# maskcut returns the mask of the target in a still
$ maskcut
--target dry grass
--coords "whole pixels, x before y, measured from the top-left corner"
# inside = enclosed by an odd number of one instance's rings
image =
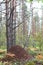
[[[7,51],[5,50],[0,49],[0,54],[3,54]]]
[[[43,55],[37,55],[36,58],[40,60],[43,60]]]

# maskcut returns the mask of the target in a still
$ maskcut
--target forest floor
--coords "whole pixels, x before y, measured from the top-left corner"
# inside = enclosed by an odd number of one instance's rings
[[[28,51],[34,58],[33,57],[32,62],[32,64],[30,60],[30,64],[28,61],[27,64],[24,65],[42,65],[43,65],[43,51],[33,50],[31,50],[32,48],[29,50]],[[2,58],[7,54],[6,49],[0,49],[0,58]],[[6,62],[2,63],[2,61],[0,61],[0,65],[15,65],[15,62]],[[36,64],[34,64],[34,63],[35,63]],[[17,64],[16,63],[16,65],[17,65]],[[21,63],[21,65],[22,65],[22,64]]]

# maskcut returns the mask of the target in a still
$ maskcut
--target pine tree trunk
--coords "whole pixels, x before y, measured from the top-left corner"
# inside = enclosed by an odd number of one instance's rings
[[[14,0],[13,1],[12,0],[10,1],[10,5],[8,5],[9,3],[8,0],[6,0],[6,38],[7,38],[7,52],[10,47],[12,46],[16,43],[15,41],[16,40],[16,35],[15,34],[16,33],[15,30],[16,30],[15,28],[13,29],[13,21],[14,21],[15,24],[14,24],[14,28],[16,26],[16,16],[14,17],[15,18],[15,20],[13,20],[13,17],[15,15],[15,13],[13,13],[14,12],[14,5],[15,5]],[[8,8],[10,7],[10,13]],[[15,9],[15,10],[17,10]],[[14,15],[13,14],[14,14]],[[13,42],[14,42],[14,43]]]

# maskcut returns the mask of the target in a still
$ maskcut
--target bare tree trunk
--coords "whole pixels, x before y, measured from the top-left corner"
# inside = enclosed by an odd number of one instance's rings
[[[6,0],[6,32],[7,44],[7,50],[8,52],[10,42],[9,37],[10,31],[9,26],[8,15],[8,0]]]
[[[34,18],[33,17],[32,26],[32,35],[35,36],[36,34],[36,22]]]
[[[12,12],[14,12],[14,7],[15,3],[13,2],[16,0],[11,1],[13,0],[10,1],[10,6],[9,4],[8,0],[6,0],[6,33],[7,37],[6,35],[7,39],[7,52],[8,50],[12,45],[13,47],[13,40],[15,42],[16,38],[15,32],[15,28],[13,31],[13,14],[16,14]],[[10,7],[10,12],[9,11],[8,7],[9,8]],[[16,24],[15,22],[14,26],[14,28]],[[13,37],[14,35],[14,39]],[[9,15],[10,14],[10,17]],[[14,43],[14,44],[15,44],[15,43]]]
[[[27,25],[25,18],[25,12],[24,5],[25,7],[24,0],[22,0],[22,16],[23,28],[23,35],[26,35],[27,30],[26,29],[26,23]]]
[[[31,28],[31,32],[30,30],[31,35],[35,36],[33,35],[34,33],[34,26],[33,15],[33,11],[32,4],[33,4],[31,0],[30,7],[30,18]]]
[[[42,8],[42,19],[41,30],[42,36],[43,34],[43,6]]]
[[[14,3],[13,4],[15,8],[13,14],[13,45],[17,44],[16,43],[16,27],[15,29],[16,25],[16,0],[14,0]]]

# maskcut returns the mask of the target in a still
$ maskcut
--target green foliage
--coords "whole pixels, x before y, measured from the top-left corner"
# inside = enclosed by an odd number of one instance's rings
[[[29,0],[32,1],[34,0]]]
[[[35,45],[36,43],[32,35],[30,35],[29,40],[29,46],[33,47],[37,46]]]
[[[6,32],[5,34],[6,30],[6,28],[3,24],[0,35],[0,46],[3,45],[5,45],[6,41]]]
[[[34,0],[27,0],[27,2],[32,2]],[[39,2],[41,2],[39,1],[43,2],[43,0],[35,0]]]
[[[16,43],[24,47],[27,46],[28,42],[29,44],[29,40],[26,40],[29,38],[26,36],[21,34],[20,36],[19,34],[19,38],[17,34],[16,39]]]
[[[35,63],[31,61],[30,61],[25,64],[26,65],[35,65]]]
[[[34,38],[36,42],[38,42],[40,49],[41,51],[41,47],[43,46],[43,37],[41,33],[38,33]]]
[[[34,35],[34,37],[30,35],[29,39],[29,43],[28,46],[38,48],[39,50],[43,50],[43,37],[41,33],[37,33],[35,37]]]
[[[38,54],[37,53],[36,51],[29,50],[29,53],[34,56]]]
[[[4,50],[6,49],[6,45],[2,45],[0,48]]]
[[[42,1],[43,3],[43,0],[37,0],[38,2]]]
[[[32,2],[34,0],[27,0],[27,2]]]

